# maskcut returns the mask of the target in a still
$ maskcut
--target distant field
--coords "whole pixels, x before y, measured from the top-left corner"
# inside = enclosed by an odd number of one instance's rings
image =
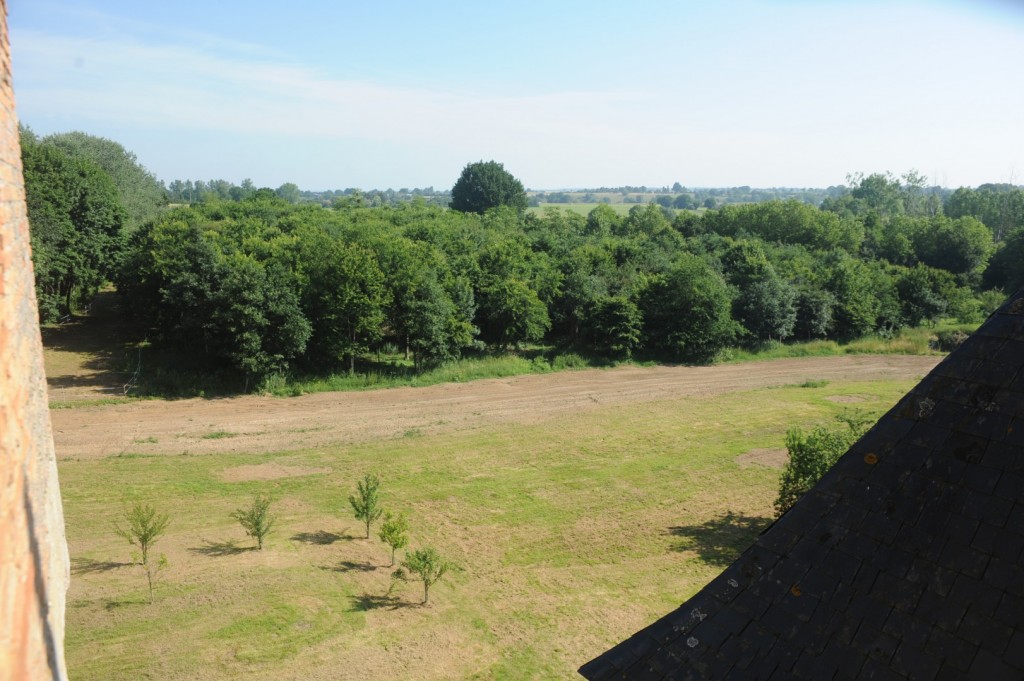
[[[633,206],[642,204],[608,203],[554,203],[548,204],[546,203],[539,206],[535,206],[528,208],[528,212],[541,213],[546,209],[551,208],[557,208],[582,214],[587,215],[597,206],[605,205],[611,208],[617,213],[621,215],[627,215],[629,211]]]
[[[851,405],[879,413],[894,403],[937,358],[915,357],[853,358],[845,357],[691,369],[589,371],[506,379],[466,385],[349,394],[331,410],[331,393],[288,399],[254,397],[162,403],[151,401],[53,412],[73,574],[67,613],[67,654],[71,679],[471,679],[572,678],[577,666],[679,604],[721,570],[770,520],[785,430],[792,424],[820,424]],[[388,549],[375,539],[366,540],[345,499],[367,470],[381,474],[387,507],[410,513],[413,549],[430,543],[464,569],[431,591],[431,605],[421,607],[418,583],[389,592]],[[170,512],[173,524],[155,551],[166,553],[171,564],[157,587],[156,605],[146,603],[144,577],[127,563],[131,549],[110,530],[124,499],[148,500]],[[250,550],[251,543],[228,515],[258,490],[273,495],[279,520],[263,552]],[[714,371],[741,373],[747,378],[718,379],[718,392],[672,394],[673,381],[693,371],[712,383]],[[277,406],[302,408],[304,399],[329,411],[302,428],[282,417]],[[545,407],[528,398],[574,380],[565,393],[586,401]],[[251,410],[264,432],[225,427],[231,410]],[[779,375],[774,367],[822,367],[851,362],[848,379],[795,369]],[[76,450],[77,423],[110,435]],[[646,372],[660,372],[657,389],[628,396]],[[327,437],[333,421],[367,425],[344,436]],[[750,376],[761,373],[774,388],[750,388]],[[619,372],[623,380],[587,385],[588,376],[603,381]],[[878,378],[885,366],[899,379]],[[282,437],[303,448],[281,447]]]

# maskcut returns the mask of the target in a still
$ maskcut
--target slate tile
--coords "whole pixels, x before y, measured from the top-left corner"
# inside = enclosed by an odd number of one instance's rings
[[[949,426],[937,423],[927,422],[919,422],[914,425],[905,438],[905,442],[922,449],[935,449],[947,441],[951,432]]]
[[[1003,472],[983,464],[984,457],[981,464],[967,466],[961,478],[963,483],[973,491],[986,495],[991,494],[995,489]]]
[[[962,543],[948,542],[939,561],[941,565],[955,572],[961,572],[977,579],[981,578],[984,574],[989,562],[989,556],[969,547],[970,541]]]
[[[937,626],[949,633],[955,633],[959,627],[970,603],[942,597],[931,591],[925,591],[919,600],[915,613],[923,620],[932,622]]]
[[[970,681],[1020,681],[1020,672],[1016,670],[988,651],[982,650],[977,655],[966,677]]]
[[[1003,527],[1013,508],[1014,504],[1010,499],[998,497],[989,496],[980,514],[981,520],[986,523],[998,527]]]
[[[1017,630],[1014,633],[1007,647],[1006,653],[1003,657],[1003,661],[1019,671],[1024,672],[1024,631]]]
[[[961,354],[974,358],[983,359],[990,359],[997,358],[1007,342],[1006,338],[995,336],[991,336],[980,334],[971,334],[966,341],[963,342],[960,347],[963,351]]]
[[[1020,414],[1024,413],[1024,390],[1017,390],[1008,388],[1004,388],[997,391],[995,395],[991,398],[991,405],[997,412],[1011,417],[1015,417]]]
[[[987,586],[1005,591],[1019,597],[1024,597],[1024,568],[1015,561],[1009,561],[993,556],[989,561],[984,577]]]
[[[768,681],[800,681],[800,677],[796,676],[791,672],[784,668],[776,667],[768,678],[767,676]]]
[[[974,579],[963,574],[959,574],[950,593],[950,598],[958,601],[970,603],[971,609],[987,616],[992,616],[1001,602],[1003,590],[999,588],[994,588],[987,578],[983,581]]]
[[[933,678],[937,675],[942,663],[942,660],[911,644],[906,641],[902,641],[895,652],[891,662],[891,668],[898,673],[909,678],[915,678],[928,679]]]
[[[1019,447],[1015,447],[1004,442],[991,442],[987,450],[982,464],[1001,470],[1004,474],[1013,473],[1019,475],[1024,475],[1024,451]]]
[[[906,678],[889,668],[888,664],[874,659],[868,659],[864,664],[860,672],[859,678],[868,681],[904,681]]]
[[[905,643],[920,649],[925,648],[932,625],[924,623],[916,617],[898,609],[893,609],[883,626],[882,631]]]
[[[756,622],[760,619],[770,606],[769,602],[757,596],[747,589],[738,594],[732,604],[731,609],[747,617]]]
[[[832,640],[845,645],[850,644],[858,631],[861,622],[860,618],[840,613],[838,617],[834,619],[831,628],[832,634]]]
[[[979,359],[960,357],[955,353],[951,353],[947,358],[938,365],[934,371],[938,375],[960,380],[968,378],[983,362]]]
[[[794,665],[792,672],[797,678],[809,681],[814,681],[822,679],[832,679],[838,670],[836,660],[826,656],[805,654],[800,657]]]
[[[1018,417],[1012,421],[1003,435],[1001,441],[1017,448],[1024,447],[1024,417]]]
[[[1024,599],[1009,593],[1003,593],[1000,604],[993,616],[995,620],[1007,625],[1014,630],[1024,630]]]
[[[977,646],[942,629],[936,627],[931,630],[925,650],[933,656],[944,660],[944,665],[959,670],[961,677],[968,670],[978,650]]]
[[[859,650],[864,654],[884,664],[888,664],[899,642],[881,630],[864,623],[859,629],[850,645]]]
[[[936,564],[930,572],[928,579],[927,588],[933,592],[943,597],[947,596],[952,586],[957,575],[956,572],[940,565]]]
[[[895,502],[886,500],[876,514],[861,525],[861,533],[877,541],[881,544],[887,546],[892,544],[903,523],[890,515],[886,515],[885,511],[889,509],[895,510]]]
[[[969,376],[969,380],[1000,388],[1009,387],[1012,383],[1020,366],[1001,362],[987,361],[978,363],[973,369]]]
[[[1007,530],[1017,534],[1024,535],[1024,500],[1019,499],[1015,503],[1013,508],[1008,516],[1005,526]]]
[[[781,641],[796,639],[802,630],[803,623],[787,610],[779,605],[774,605],[762,616],[761,621],[765,628],[774,633],[777,639]]]
[[[996,314],[988,320],[985,323],[976,333],[980,333],[984,335],[1003,338],[1011,341],[1019,339],[1024,331],[1024,321],[1021,317],[1009,315]],[[1001,359],[1006,357],[1007,350],[1004,346],[1004,353],[1001,353]],[[952,353],[947,358],[952,357]]]
[[[980,463],[983,458],[989,442],[989,438],[977,435],[956,431],[951,434],[939,448],[938,452],[940,457],[950,457],[966,463]]]
[[[953,545],[949,550],[956,551],[958,546],[969,546],[972,542],[975,534],[980,524],[979,520],[968,517],[954,515],[948,519],[944,533],[948,544]]]
[[[880,631],[892,609],[892,607],[865,596],[855,600],[851,601],[847,614],[861,623],[861,626],[868,626]]]
[[[964,676],[964,672],[953,667],[945,663],[941,668],[939,672],[935,677],[934,681],[962,681]]]
[[[1001,655],[1012,636],[1013,630],[992,618],[990,614],[977,610],[972,606],[964,616],[956,632],[957,636],[977,646]]]
[[[970,414],[958,423],[958,429],[962,432],[978,436],[990,440],[994,433],[1002,433],[1009,427],[1012,421],[1012,415],[998,411],[989,411],[980,407],[976,412]]]

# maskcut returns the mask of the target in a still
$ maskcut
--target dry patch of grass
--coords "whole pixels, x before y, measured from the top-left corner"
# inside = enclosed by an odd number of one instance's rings
[[[760,465],[779,470],[783,468],[788,459],[788,450],[784,448],[756,448],[736,457],[736,463],[742,467],[747,467],[753,465]]]
[[[304,466],[291,466],[283,465],[277,462],[269,462],[260,464],[248,464],[227,469],[222,472],[220,478],[226,482],[257,481],[273,480],[283,478],[305,476],[327,472],[329,469]]]

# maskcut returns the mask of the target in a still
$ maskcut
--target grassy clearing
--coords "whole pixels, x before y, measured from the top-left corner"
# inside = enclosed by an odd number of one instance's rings
[[[126,454],[99,460],[64,460],[59,463],[73,573],[68,601],[67,654],[73,679],[193,679],[364,678],[469,679],[571,678],[578,665],[677,605],[719,572],[770,520],[779,472],[760,465],[738,466],[736,457],[756,448],[780,447],[789,425],[811,426],[831,419],[850,402],[879,413],[910,388],[910,381],[812,384],[630,405],[579,413],[528,426],[492,426],[296,452],[163,456]],[[376,539],[367,541],[346,500],[364,472],[379,473],[386,507],[410,514],[412,549],[431,544],[465,569],[431,589],[431,606],[421,608],[418,582],[391,589],[388,548]],[[157,586],[157,605],[148,606],[144,575],[127,564],[130,550],[109,528],[123,501],[150,502],[172,514],[168,534],[154,548],[171,562]],[[278,523],[261,552],[228,515],[256,492],[271,494]],[[226,470],[268,462],[294,474],[269,481],[224,476]]]
[[[934,348],[934,339],[939,332],[960,329],[970,333],[978,326],[947,323],[931,327],[923,327],[902,329],[891,337],[869,336],[844,343],[828,340],[818,340],[799,343],[772,343],[758,349],[730,348],[720,351],[717,361],[729,363],[803,357],[816,357],[863,354],[940,355],[947,354]]]

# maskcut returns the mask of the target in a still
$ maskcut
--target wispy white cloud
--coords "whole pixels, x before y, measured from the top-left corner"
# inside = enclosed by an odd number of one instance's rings
[[[647,98],[632,92],[566,92],[545,95],[497,97],[333,79],[302,66],[260,58],[247,58],[181,45],[144,45],[137,42],[66,38],[25,31],[17,42],[19,94],[31,100],[32,108],[74,112],[83,118],[163,129],[192,129],[334,138],[366,138],[394,142],[413,142],[429,139],[439,144],[473,144],[482,140],[594,139],[595,135],[612,135],[617,127],[616,120],[635,119],[636,110]]]
[[[451,182],[462,163],[482,158],[501,159],[533,187],[685,182],[708,184],[831,184],[853,170],[948,172],[948,181],[974,183],[995,179],[1009,160],[1024,158],[1024,142],[1014,118],[1024,105],[1020,88],[991,86],[994,76],[1010,68],[981,68],[976,43],[948,39],[938,55],[922,65],[919,49],[867,50],[867,34],[843,31],[824,16],[817,34],[802,24],[745,34],[751,39],[711,42],[698,61],[663,64],[606,86],[591,77],[587,86],[546,87],[543,93],[496,94],[459,86],[457,77],[445,83],[355,79],[337,75],[365,71],[336,61],[326,46],[320,66],[304,63],[275,47],[222,38],[214,34],[69,8],[70,15],[89,29],[19,27],[13,34],[15,88],[22,118],[72,128],[137,131],[152,154],[144,158],[158,174],[267,178],[267,182],[290,180],[309,186]],[[906,22],[901,18],[876,30],[876,43],[901,45]],[[985,33],[1011,57],[1024,55],[1011,33]],[[224,149],[185,148],[185,139],[225,136]],[[341,180],[331,157],[342,157],[366,176]],[[275,150],[265,157],[246,152],[259,145]]]

